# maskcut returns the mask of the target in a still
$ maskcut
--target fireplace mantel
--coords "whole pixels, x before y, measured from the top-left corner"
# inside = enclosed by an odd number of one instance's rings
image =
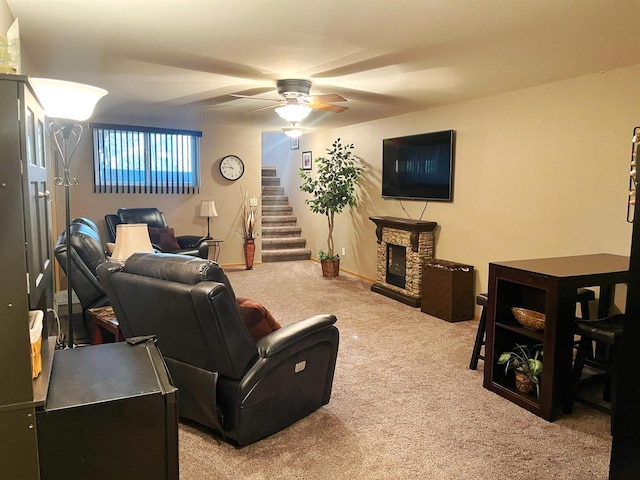
[[[433,258],[434,231],[437,226],[436,222],[389,217],[370,216],[370,220],[376,224],[376,233],[378,246],[376,283],[372,285],[371,290],[415,307],[419,307],[421,303],[422,287],[422,264]],[[394,245],[406,248],[406,275],[401,283],[388,279],[389,248]]]
[[[420,232],[433,232],[437,225],[437,222],[426,221],[391,217],[384,217],[372,216],[368,218],[376,224],[376,230],[377,242],[379,245],[382,241],[382,233],[384,227],[388,227],[411,232],[411,244],[413,252],[418,252],[419,236]]]

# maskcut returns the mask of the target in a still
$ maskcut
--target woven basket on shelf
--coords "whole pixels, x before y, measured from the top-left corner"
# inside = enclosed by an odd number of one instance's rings
[[[518,307],[514,307],[511,309],[517,321],[523,326],[531,329],[538,330],[543,330],[545,325],[545,314],[531,310],[526,309]]]

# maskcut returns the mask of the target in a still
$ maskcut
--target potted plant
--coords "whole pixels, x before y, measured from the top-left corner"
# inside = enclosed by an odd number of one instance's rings
[[[255,197],[249,198],[248,194],[241,191],[242,202],[241,205],[241,217],[240,221],[241,225],[241,233],[244,240],[244,251],[246,268],[247,270],[252,269],[255,255],[255,239],[257,235],[256,226],[259,217],[258,210],[259,199]]]
[[[354,144],[342,144],[339,137],[327,151],[327,157],[319,157],[314,161],[317,168],[317,176],[313,177],[306,171],[300,168],[300,176],[303,182],[299,189],[312,195],[312,199],[306,199],[305,203],[310,206],[312,212],[327,216],[328,226],[327,251],[320,250],[319,256],[323,269],[323,276],[338,276],[340,257],[335,253],[333,235],[335,214],[341,213],[346,206],[353,207],[357,205],[356,187],[362,172],[362,168],[357,158],[353,153]]]
[[[530,348],[526,345],[515,344],[514,351],[504,352],[500,356],[497,363],[500,365],[505,365],[505,374],[510,370],[515,370],[515,375],[516,389],[523,393],[531,393],[535,387],[538,398],[540,393],[540,378],[543,369],[543,365],[540,359],[541,351],[541,345],[539,344]]]

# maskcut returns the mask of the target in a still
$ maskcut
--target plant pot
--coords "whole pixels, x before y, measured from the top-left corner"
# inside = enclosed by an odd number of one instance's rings
[[[246,269],[248,270],[253,268],[254,259],[255,253],[255,239],[245,239],[244,246],[244,250]]]
[[[524,373],[519,371],[515,371],[515,387],[519,392],[527,394],[531,393],[535,389],[535,385],[533,381]]]
[[[321,262],[323,277],[335,277],[339,276],[340,258],[335,260],[321,260]]]

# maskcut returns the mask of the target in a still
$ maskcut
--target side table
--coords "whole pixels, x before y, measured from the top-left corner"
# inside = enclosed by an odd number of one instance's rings
[[[106,331],[113,334],[115,342],[125,341],[125,338],[120,329],[119,324],[112,307],[108,306],[88,309],[87,314],[92,323],[92,344],[95,345],[104,344],[104,339],[103,332]]]
[[[212,260],[217,262],[220,252],[220,244],[224,241],[219,239],[207,239],[206,241],[209,247],[208,252],[208,260]]]

